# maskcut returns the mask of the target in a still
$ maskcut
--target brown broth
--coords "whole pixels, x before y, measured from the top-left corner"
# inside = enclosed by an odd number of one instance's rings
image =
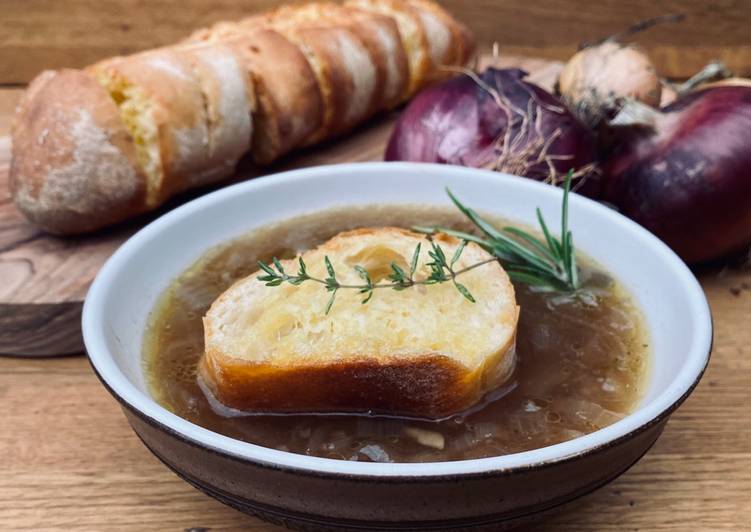
[[[144,370],[151,393],[159,403],[181,417],[223,435],[272,448],[308,455],[350,460],[412,462],[455,460],[495,456],[538,448],[569,440],[614,423],[632,410],[638,402],[648,363],[648,347],[640,314],[617,283],[588,260],[578,257],[586,296],[578,297],[536,291],[516,283],[517,303],[522,307],[517,338],[518,365],[511,384],[494,399],[469,412],[439,422],[353,415],[268,415],[226,416],[213,408],[196,381],[196,367],[203,350],[203,330],[201,319],[214,299],[236,280],[254,272],[257,260],[292,257],[298,252],[318,245],[340,231],[366,226],[440,224],[469,230],[454,210],[413,205],[344,208],[296,217],[248,234],[211,250],[172,283],[152,312],[144,344]]]

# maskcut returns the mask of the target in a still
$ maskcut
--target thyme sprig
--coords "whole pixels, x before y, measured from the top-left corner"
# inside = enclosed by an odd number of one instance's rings
[[[450,281],[464,298],[473,303],[476,301],[465,285],[458,282],[456,277],[486,264],[497,262],[497,257],[489,258],[460,269],[454,269],[468,242],[463,239],[449,261],[443,248],[428,237],[432,249],[427,253],[432,260],[425,265],[431,270],[427,277],[418,280],[415,276],[421,251],[421,243],[417,244],[413,253],[408,272],[394,261],[390,264],[391,272],[384,282],[374,283],[366,269],[358,265],[353,268],[363,280],[364,284],[348,284],[339,282],[329,256],[323,256],[328,277],[320,278],[308,274],[307,266],[302,257],[298,257],[298,271],[294,274],[288,273],[278,259],[274,258],[270,264],[258,260],[258,266],[265,274],[258,277],[259,281],[263,282],[268,286],[278,286],[285,282],[296,286],[308,281],[323,285],[331,294],[324,311],[328,314],[334,303],[337,292],[341,289],[354,289],[364,296],[360,303],[364,304],[371,300],[375,289],[388,288],[399,291],[418,285],[431,285]]]
[[[257,279],[272,287],[287,283],[297,286],[305,282],[313,282],[323,285],[330,294],[325,310],[327,315],[334,304],[337,292],[342,289],[353,289],[363,295],[362,304],[369,303],[376,289],[388,288],[399,291],[419,285],[429,285],[451,282],[460,294],[473,304],[476,300],[466,286],[457,281],[457,277],[486,264],[497,262],[503,265],[511,279],[546,290],[569,292],[578,290],[580,285],[572,233],[568,226],[568,200],[573,172],[569,172],[564,183],[561,216],[561,239],[552,235],[538,207],[536,213],[544,240],[517,228],[509,226],[497,229],[472,209],[466,206],[447,188],[447,193],[455,205],[481,232],[482,236],[439,226],[416,226],[414,230],[425,234],[431,248],[428,252],[430,262],[425,263],[430,272],[427,277],[419,279],[415,277],[421,251],[421,242],[416,246],[411,259],[408,271],[394,261],[390,265],[391,271],[384,282],[375,283],[366,269],[358,265],[353,268],[363,281],[362,285],[341,283],[328,256],[323,257],[327,275],[324,279],[310,275],[302,257],[298,257],[298,269],[296,273],[288,273],[275,256],[270,264],[258,260],[258,266],[265,273]],[[493,257],[460,269],[455,268],[468,242],[477,243]],[[443,233],[460,239],[460,243],[449,260],[442,247],[433,240],[432,236],[437,233]]]

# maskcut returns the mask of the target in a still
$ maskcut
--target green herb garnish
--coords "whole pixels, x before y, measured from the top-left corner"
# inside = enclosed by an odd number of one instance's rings
[[[428,285],[451,282],[462,296],[474,303],[475,299],[466,287],[456,280],[460,275],[488,263],[499,262],[513,280],[545,290],[571,292],[578,290],[580,286],[572,233],[568,227],[568,200],[572,175],[569,171],[564,183],[561,217],[561,239],[556,238],[551,234],[539,208],[535,211],[544,239],[540,238],[514,227],[495,228],[472,209],[465,206],[447,188],[447,193],[455,205],[481,232],[482,236],[437,226],[429,227],[413,227],[415,231],[425,233],[431,248],[428,252],[431,261],[426,264],[430,271],[428,278],[415,279],[422,244],[417,244],[412,256],[409,272],[393,261],[388,280],[380,283],[374,283],[366,269],[358,265],[354,267],[363,284],[343,284],[338,281],[334,268],[328,257],[324,258],[327,274],[327,278],[317,278],[310,275],[302,258],[298,258],[299,268],[295,274],[287,273],[278,259],[274,258],[271,264],[258,261],[259,268],[266,274],[257,278],[268,286],[278,286],[285,282],[296,286],[308,281],[321,284],[331,294],[325,310],[328,315],[339,289],[354,289],[364,296],[361,303],[366,304],[372,297],[375,289],[388,288],[396,290],[402,290],[418,285]],[[460,269],[454,269],[468,242],[475,242],[494,257]],[[443,249],[431,237],[437,233],[444,233],[462,240],[450,260],[446,256]]]

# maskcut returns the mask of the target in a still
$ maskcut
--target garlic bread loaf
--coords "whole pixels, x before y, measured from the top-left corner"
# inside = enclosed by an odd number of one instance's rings
[[[255,273],[233,285],[216,300],[204,318],[205,350],[199,370],[203,385],[221,403],[230,408],[258,412],[378,412],[432,418],[441,418],[469,408],[508,379],[515,365],[514,343],[518,312],[513,287],[505,271],[496,261],[462,274],[461,281],[473,295],[477,303],[468,302],[450,283],[413,287],[402,291],[379,289],[365,306],[358,290],[339,290],[328,315],[325,311],[330,294],[319,284],[310,281],[299,285],[266,286]],[[417,244],[423,242],[415,278],[428,277],[429,248],[424,236],[396,228],[361,229],[342,233],[317,248],[302,254],[310,276],[326,278],[324,258],[328,256],[341,284],[362,284],[354,266],[365,268],[376,283],[388,275],[392,261],[407,269]],[[457,263],[457,270],[490,258],[478,245],[468,244]],[[435,238],[448,256],[452,256],[460,241],[440,234]],[[289,271],[297,270],[297,259],[281,262]]]
[[[16,204],[29,219],[52,233],[71,234],[94,230],[157,207],[184,190],[214,183],[232,174],[241,158],[248,153],[257,164],[269,164],[292,150],[341,135],[378,112],[397,106],[426,84],[449,72],[443,66],[463,66],[474,49],[468,31],[430,0],[349,0],[345,5],[327,2],[288,6],[236,22],[224,22],[199,31],[176,45],[102,61],[78,73],[70,70],[43,74],[33,83],[17,112],[13,129],[11,180]],[[67,127],[83,113],[102,121],[100,142],[78,138]],[[33,117],[45,115],[47,142],[33,143],[40,130]],[[51,124],[54,116],[62,117],[59,125]],[[61,94],[61,90],[73,90],[81,94]]]

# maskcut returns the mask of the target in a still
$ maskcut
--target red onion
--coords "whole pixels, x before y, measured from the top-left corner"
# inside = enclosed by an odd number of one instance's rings
[[[659,111],[630,101],[615,119],[614,124],[635,126],[622,128],[620,142],[604,170],[603,198],[615,205],[624,213],[654,233],[674,249],[686,262],[693,263],[716,259],[745,246],[751,242],[751,136],[751,87],[738,85],[709,88],[690,93]]]
[[[494,169],[539,180],[558,182],[572,167],[579,177],[590,174],[595,147],[594,135],[556,98],[541,88],[523,79],[527,74],[523,70],[487,68],[481,75],[469,72],[423,90],[402,113],[392,134],[385,153],[385,160],[433,162]]]

